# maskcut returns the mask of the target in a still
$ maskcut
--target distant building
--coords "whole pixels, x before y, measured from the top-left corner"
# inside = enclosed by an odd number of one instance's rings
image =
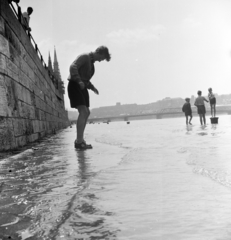
[[[52,61],[50,56],[50,52],[49,51],[48,62],[48,69],[50,73],[50,74],[54,76],[54,79],[55,83],[61,93],[62,92],[64,95],[65,91],[64,82],[62,80],[60,72],[59,65],[56,52],[56,50],[54,47],[54,57],[53,68],[52,65]]]

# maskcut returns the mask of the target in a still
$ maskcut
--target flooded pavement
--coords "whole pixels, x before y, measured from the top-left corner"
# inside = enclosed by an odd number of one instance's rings
[[[94,194],[87,193],[81,196],[81,192],[88,187],[90,180],[99,172],[116,164],[121,159],[117,157],[124,154],[125,148],[117,149],[116,159],[112,157],[115,150],[115,146],[109,146],[105,149],[98,143],[94,142],[94,149],[86,151],[75,151],[74,146],[75,128],[69,128],[52,137],[46,139],[41,143],[32,148],[20,154],[0,161],[0,239],[55,239],[62,236],[61,227],[70,216],[72,214],[76,214],[74,225],[79,228],[90,229],[96,232],[99,227],[98,235],[103,236],[107,231],[107,235],[113,234],[103,227],[104,222],[100,216],[106,216],[111,214],[95,208],[91,205],[95,198]],[[89,219],[87,222],[81,223],[81,214],[87,213],[90,214],[93,212],[99,214],[93,219]],[[111,154],[110,162],[108,158]]]
[[[231,115],[219,116],[219,124],[200,127],[198,117],[193,118],[194,125],[186,127],[184,118],[153,120],[132,121],[129,125],[124,122],[115,122],[108,124],[88,124],[86,131],[86,141],[94,146],[92,150],[78,151],[74,150],[75,127],[66,129],[51,137],[44,140],[21,154],[0,160],[0,239],[29,240],[125,240],[199,240],[204,239],[215,240],[219,239],[226,240],[231,239],[231,210],[230,206],[231,194],[231,165],[230,161]]]

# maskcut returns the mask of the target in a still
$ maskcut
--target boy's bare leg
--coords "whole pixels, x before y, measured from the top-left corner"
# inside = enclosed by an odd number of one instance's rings
[[[189,123],[191,126],[192,115],[190,117]]]
[[[204,125],[206,125],[206,121],[205,114],[203,114],[203,119]]]
[[[188,125],[188,116],[186,116],[186,125]]]
[[[87,123],[87,121],[90,115],[90,111],[88,107],[87,110],[87,116],[86,116],[84,129],[84,131]]]
[[[86,124],[86,123],[88,116],[88,110],[86,106],[83,105],[79,106],[78,107],[79,115],[77,121],[77,139],[76,137],[77,143],[79,143],[83,142],[84,136],[84,132]]]
[[[200,120],[201,125],[203,125],[202,118],[202,114],[199,114]]]

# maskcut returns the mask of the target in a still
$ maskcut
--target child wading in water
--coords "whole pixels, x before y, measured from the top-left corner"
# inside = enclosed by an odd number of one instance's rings
[[[191,107],[190,100],[191,99],[187,98],[185,99],[186,103],[185,102],[182,108],[182,110],[185,114],[186,120],[186,125],[190,124],[191,126],[192,124],[191,125],[192,115],[192,111]],[[190,118],[188,122],[188,120],[189,116]]]
[[[210,104],[211,110],[211,116],[214,117],[216,116],[216,100],[215,96],[212,91],[212,88],[209,88],[208,91],[209,91],[208,96]]]
[[[206,111],[204,103],[204,101],[208,102],[208,100],[202,96],[201,97],[202,92],[200,91],[197,92],[198,96],[195,101],[194,105],[197,107],[198,113],[200,117],[200,122],[202,126],[204,122],[204,125],[206,125],[206,120],[205,115]]]

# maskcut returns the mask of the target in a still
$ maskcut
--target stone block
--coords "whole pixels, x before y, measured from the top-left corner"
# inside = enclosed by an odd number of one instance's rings
[[[14,136],[14,132],[12,122],[12,120],[8,118],[2,117],[0,117],[0,151],[4,151],[9,150],[15,148],[16,145]]]
[[[19,69],[17,65],[12,61],[10,59],[6,58],[7,60],[7,69],[8,69],[13,72],[17,74],[19,73]]]
[[[0,116],[6,116],[4,117],[8,116],[8,109],[7,105],[8,107],[7,97],[7,93],[4,78],[5,80],[5,76],[4,76],[0,74]]]
[[[13,126],[14,130],[14,136],[16,137],[20,136],[25,135],[25,119],[13,118],[15,119],[12,119]]]
[[[30,119],[34,119],[36,118],[35,113],[36,115],[35,111],[35,108],[33,106],[29,105],[28,104],[21,101],[18,101],[19,115],[20,117]]]
[[[37,133],[33,133],[35,134],[30,134],[32,135],[28,136],[28,141],[30,142],[34,142],[39,139],[39,134]]]
[[[31,80],[29,78],[23,71],[19,70],[19,82],[24,86],[29,89],[30,89],[30,82]]]
[[[27,144],[28,140],[27,141],[27,136],[19,136],[21,137],[16,137],[15,139],[15,143],[16,147],[21,147]]]
[[[15,90],[18,100],[19,100],[23,101],[24,99],[24,97],[22,93],[23,93],[23,86],[20,84],[16,82],[15,83]]]
[[[0,52],[9,58],[10,58],[10,56],[9,43],[7,39],[0,34]]]
[[[33,124],[33,120],[27,119],[24,120],[25,128],[25,135],[29,136],[30,135],[34,133]]]
[[[30,91],[28,89],[24,88],[23,88],[24,102],[28,104],[28,105],[32,105],[31,96]]]
[[[44,111],[40,110],[40,119],[43,121],[47,120],[46,119],[46,113]]]
[[[6,25],[5,23],[5,36],[9,43],[10,57],[12,58],[17,57],[21,55],[21,51],[20,47],[21,45],[19,40],[17,36],[7,23]]]
[[[7,74],[6,67],[6,57],[2,54],[0,52],[0,73]]]
[[[5,27],[4,20],[0,15],[0,34],[3,35],[4,35],[5,31]]]
[[[5,85],[7,101],[7,108],[8,116],[12,116],[16,117],[19,116],[18,111],[18,99],[16,91],[16,87],[15,86],[17,83],[13,80],[7,76],[5,76]]]
[[[36,106],[35,108],[35,119],[39,120],[40,118],[39,110]]]

